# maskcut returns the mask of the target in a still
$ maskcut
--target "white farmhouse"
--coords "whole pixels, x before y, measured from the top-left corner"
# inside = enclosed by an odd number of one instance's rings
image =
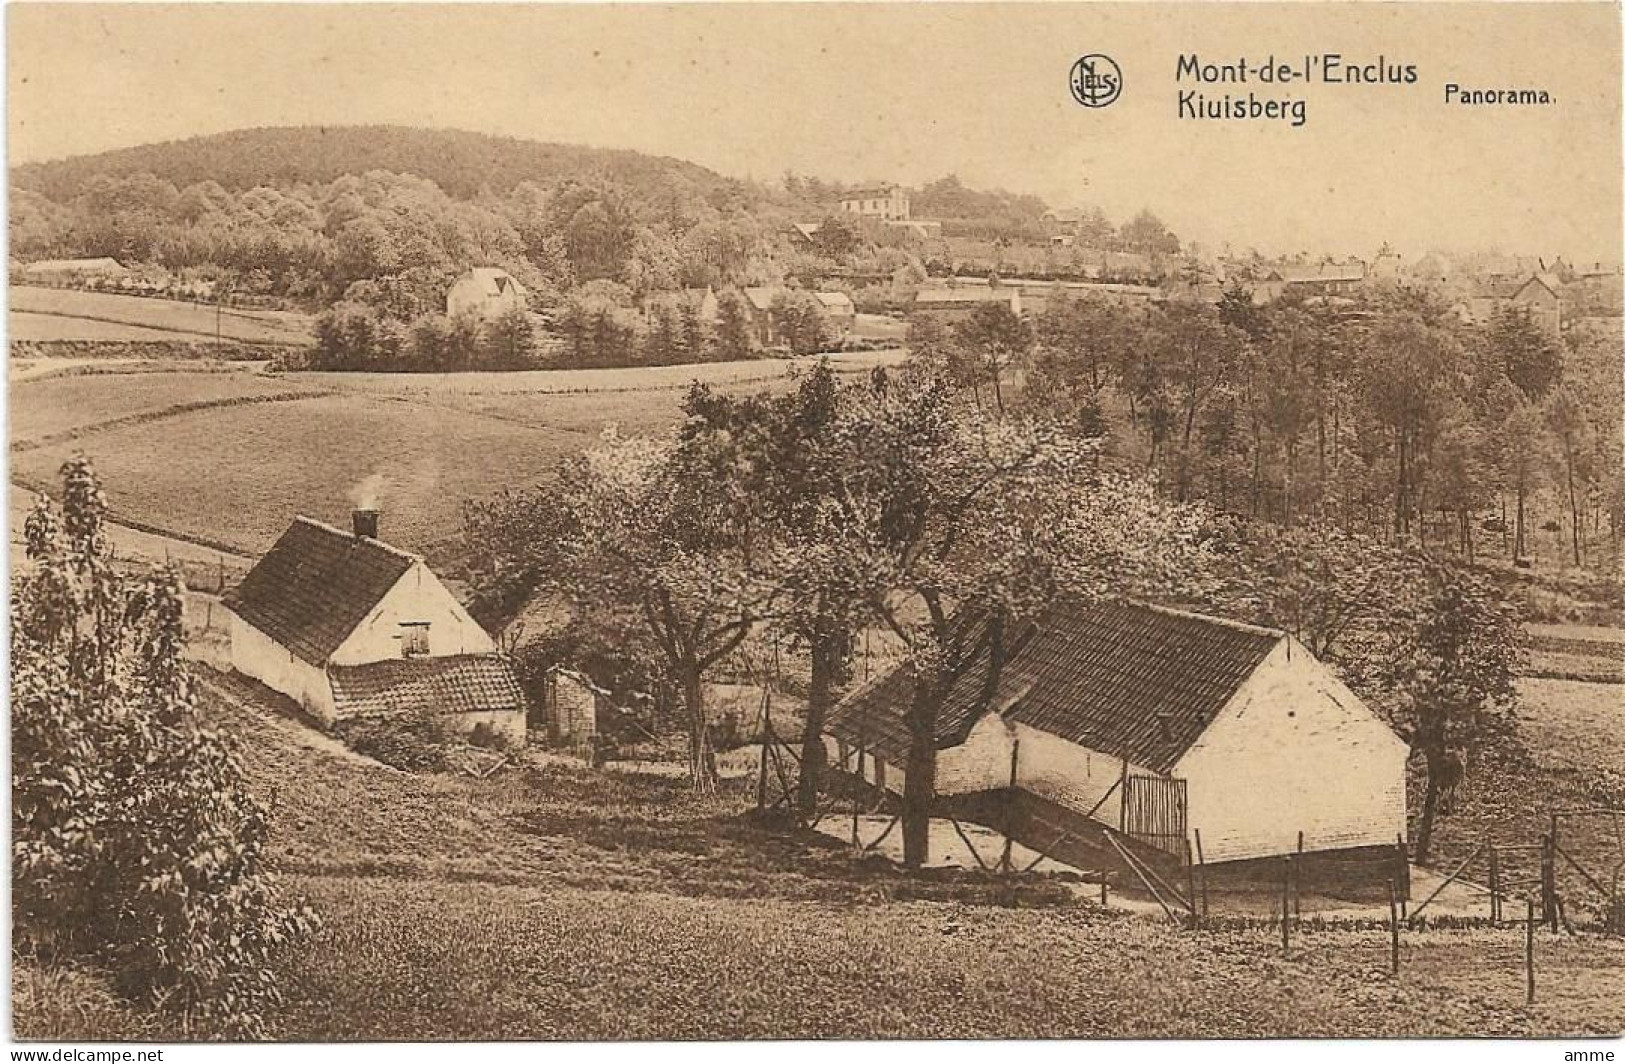
[[[1199,831],[1206,861],[1223,862],[1286,854],[1299,849],[1321,851],[1394,846],[1406,828],[1405,743],[1297,640],[1282,632],[1185,612],[1134,604],[1061,602],[1015,632],[994,698],[984,699],[986,660],[966,672],[939,709],[937,793],[949,797],[1014,791],[1080,823],[1085,819],[1166,852],[1182,853]],[[902,794],[909,741],[905,717],[913,680],[904,665],[851,695],[833,712],[824,732],[832,759],[876,786]]]
[[[324,725],[352,718],[427,714],[441,716],[461,732],[481,725],[521,742],[525,739],[526,708],[523,692],[492,640],[419,557],[378,540],[378,511],[356,510],[350,533],[300,515],[224,601],[231,613],[231,656],[234,669],[289,697]]]
[[[446,315],[453,317],[463,314],[469,314],[488,321],[493,320],[510,311],[528,309],[526,290],[506,271],[493,267],[479,267],[467,271],[456,280],[448,290],[446,302]]]

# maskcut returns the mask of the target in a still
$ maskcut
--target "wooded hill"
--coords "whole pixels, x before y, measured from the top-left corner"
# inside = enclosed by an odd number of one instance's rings
[[[391,126],[307,127],[247,129],[14,167],[10,170],[13,189],[33,191],[59,202],[73,198],[94,179],[148,173],[179,187],[210,179],[231,192],[262,186],[327,183],[343,175],[378,170],[415,174],[431,180],[453,198],[468,199],[485,190],[500,194],[527,180],[551,185],[569,179],[602,178],[639,189],[659,188],[675,177],[707,193],[740,192],[743,185],[694,163],[632,151],[539,142],[465,131]]]

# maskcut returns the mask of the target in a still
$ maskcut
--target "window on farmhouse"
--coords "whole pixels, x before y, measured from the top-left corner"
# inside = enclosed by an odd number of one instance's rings
[[[401,624],[401,641],[403,657],[426,656],[429,652],[429,625],[426,621]]]

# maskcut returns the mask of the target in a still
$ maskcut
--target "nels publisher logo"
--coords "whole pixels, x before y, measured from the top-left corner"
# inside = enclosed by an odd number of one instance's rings
[[[1092,108],[1105,107],[1116,101],[1122,91],[1122,74],[1114,60],[1104,54],[1089,54],[1078,59],[1072,66],[1070,76],[1070,87],[1073,98],[1081,105]]]

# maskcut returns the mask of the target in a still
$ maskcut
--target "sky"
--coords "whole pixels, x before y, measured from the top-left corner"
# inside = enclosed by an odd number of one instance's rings
[[[1182,236],[1219,249],[1371,255],[1385,240],[1404,253],[1491,248],[1579,261],[1619,261],[1621,244],[1620,8],[1613,3],[1461,4],[876,4],[488,5],[8,5],[8,157],[12,164],[261,125],[388,123],[457,128],[544,140],[631,148],[688,159],[730,175],[772,181],[789,170],[831,179],[920,184],[954,172],[968,185],[1035,193],[1056,206],[1100,206],[1119,223],[1149,207]],[[1334,53],[1362,63],[1415,64],[1413,85],[1197,85],[1174,78],[1181,54],[1217,63]],[[1305,123],[1179,118],[1179,91],[1304,100]],[[1107,108],[1080,107],[1067,90],[1071,64],[1086,53],[1109,54],[1123,71],[1122,95]],[[1447,105],[1445,83],[1471,88],[1544,88],[1556,102],[1542,108]]]

